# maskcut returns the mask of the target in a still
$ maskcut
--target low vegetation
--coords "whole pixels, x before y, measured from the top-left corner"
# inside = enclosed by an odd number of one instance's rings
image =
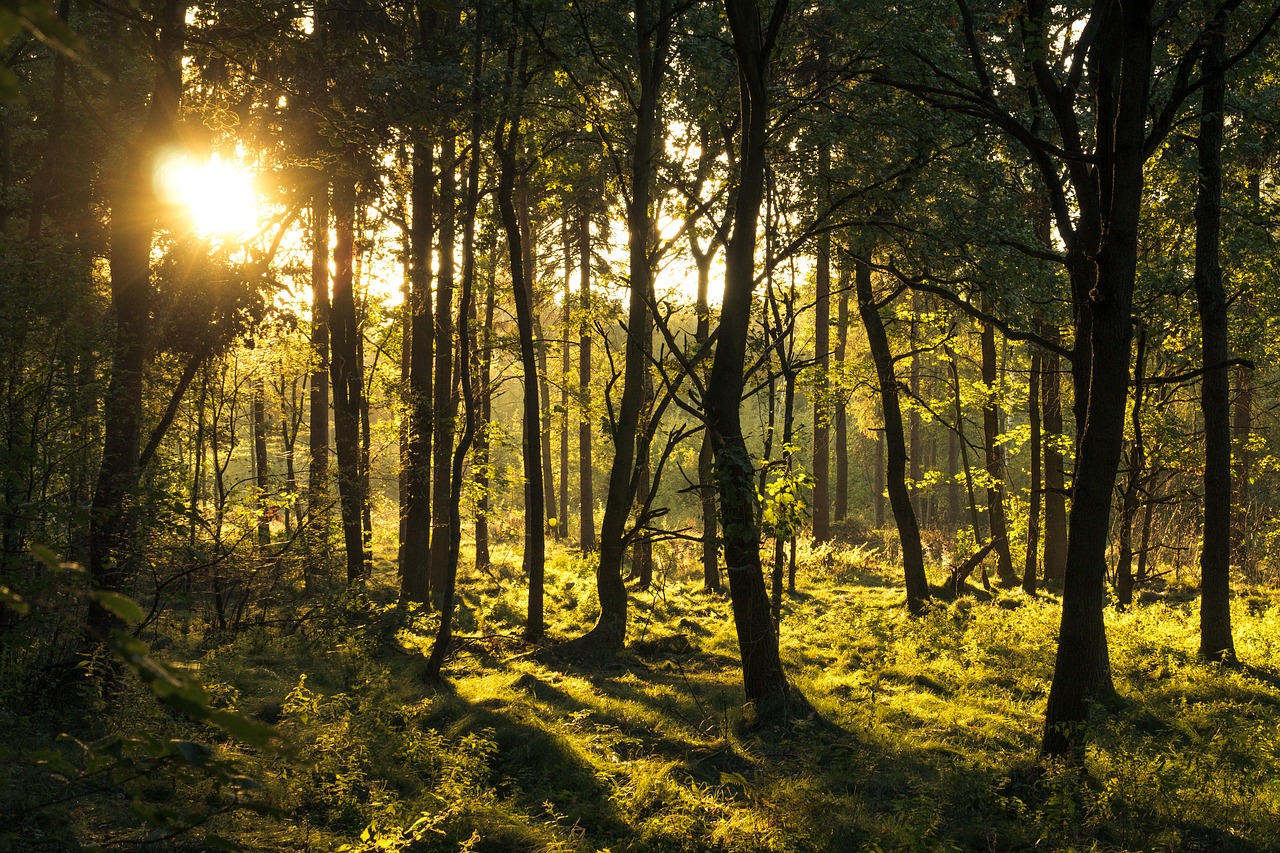
[[[1100,850],[1268,850],[1280,847],[1280,602],[1274,591],[1243,591],[1234,599],[1237,649],[1249,667],[1230,669],[1199,662],[1193,596],[1176,586],[1148,590],[1141,606],[1107,615],[1116,684],[1127,702],[1116,715],[1097,715],[1081,764],[1036,762],[1060,612],[1055,596],[973,590],[914,619],[906,614],[900,582],[876,548],[823,548],[800,553],[800,592],[785,599],[781,646],[793,681],[817,710],[782,728],[759,727],[742,708],[736,641],[725,598],[703,592],[674,554],[650,591],[632,595],[636,616],[628,649],[611,663],[580,660],[520,641],[518,554],[497,554],[492,574],[469,574],[461,592],[458,645],[441,687],[423,680],[435,618],[406,615],[396,603],[391,575],[331,611],[223,636],[195,620],[171,619],[144,634],[154,653],[202,681],[213,707],[272,724],[278,738],[251,746],[225,729],[193,723],[124,676],[113,696],[90,696],[87,678],[77,701],[5,712],[3,744],[9,776],[0,805],[0,843],[20,851],[153,841],[152,849],[509,851]],[[576,635],[595,621],[591,561],[562,551],[550,560],[548,587],[551,637]]]

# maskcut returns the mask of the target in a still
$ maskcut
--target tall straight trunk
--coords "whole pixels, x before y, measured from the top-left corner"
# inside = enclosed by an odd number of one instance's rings
[[[153,289],[150,264],[157,203],[152,177],[159,154],[174,137],[182,88],[181,61],[185,43],[186,0],[167,0],[160,16],[156,71],[147,119],[132,147],[114,195],[111,216],[110,276],[112,309],[115,321],[110,378],[103,404],[102,457],[90,511],[89,544],[89,576],[95,588],[112,591],[124,588],[130,576],[128,495],[137,487],[140,471],[144,374],[151,346]],[[117,620],[96,603],[90,608],[89,626],[99,633],[108,630]]]
[[[1061,625],[1054,674],[1048,700],[1042,752],[1062,756],[1078,744],[1090,703],[1114,698],[1104,622],[1106,555],[1112,493],[1122,451],[1131,333],[1130,315],[1136,271],[1145,156],[1144,149],[1154,36],[1150,3],[1110,3],[1099,20],[1090,58],[1096,117],[1095,161],[1087,171],[1079,163],[1071,166],[1080,214],[1068,251],[1068,266],[1078,310],[1074,371],[1079,439],[1071,503]]]
[[[367,374],[363,369],[365,362],[364,335],[360,334],[357,339],[357,363],[362,366],[362,383],[359,407],[360,435],[359,473],[362,495],[361,505],[362,577],[367,580],[371,575],[373,559],[372,550],[373,537],[371,473],[372,445],[370,400],[373,378],[375,374],[378,360],[376,354]],[[363,303],[359,309],[357,327],[362,329],[365,325],[365,313]],[[358,287],[361,279],[358,267],[354,281]]]
[[[1234,503],[1237,511],[1233,515],[1233,524],[1231,548],[1234,562],[1245,570],[1246,574],[1252,578],[1256,573],[1256,562],[1253,549],[1249,541],[1247,520],[1250,515],[1250,470],[1248,444],[1252,428],[1252,385],[1247,368],[1241,367],[1236,370],[1236,388],[1232,409],[1232,435],[1235,452]]]
[[[1040,532],[1042,489],[1040,394],[1041,368],[1041,354],[1033,349],[1029,373],[1028,416],[1030,431],[1029,501],[1026,558],[1023,577],[1023,589],[1029,595],[1035,595]]]
[[[894,373],[892,352],[872,287],[871,268],[866,262],[857,261],[855,271],[855,284],[860,313],[867,335],[872,358],[875,364],[884,420],[884,441],[887,446],[886,471],[887,489],[898,532],[903,561],[908,610],[914,615],[923,612],[929,593],[919,527],[907,482],[907,449],[902,415],[898,397],[898,381]]]
[[[570,463],[569,390],[571,370],[571,325],[572,321],[571,284],[574,266],[572,233],[567,208],[563,217],[562,230],[564,254],[564,279],[562,324],[560,424],[560,465],[561,477],[559,487],[560,508],[559,517],[563,528],[560,535],[566,535],[569,513],[569,477]]]
[[[815,355],[817,372],[813,411],[813,473],[814,481],[812,515],[813,536],[814,542],[826,542],[830,537],[830,441],[829,408],[830,386],[829,375],[831,367],[830,350],[830,257],[831,241],[830,232],[824,230],[817,240],[815,279],[816,292],[815,313]],[[819,151],[818,174],[820,189],[825,190],[830,164],[830,150],[824,144]]]
[[[756,520],[753,466],[741,428],[740,410],[744,387],[746,352],[755,283],[754,262],[757,228],[765,181],[767,130],[769,123],[768,85],[771,56],[788,10],[788,0],[776,0],[766,22],[755,0],[724,0],[739,73],[740,109],[740,154],[733,228],[726,252],[725,281],[718,340],[704,404],[713,447],[730,594],[743,669],[744,693],[760,720],[771,722],[787,718],[789,687],[783,670],[760,561],[760,530]]]
[[[1199,136],[1197,142],[1199,181],[1195,210],[1196,244],[1194,279],[1202,333],[1202,358],[1205,371],[1201,385],[1201,404],[1205,429],[1204,511],[1201,569],[1200,655],[1206,659],[1235,662],[1230,610],[1231,501],[1231,422],[1229,376],[1225,363],[1229,356],[1227,304],[1219,258],[1222,192],[1221,154],[1224,129],[1225,81],[1222,67],[1225,51],[1225,25],[1212,29],[1201,65],[1204,82]]]
[[[333,385],[335,438],[337,454],[339,492],[347,567],[347,582],[350,587],[359,584],[363,576],[364,556],[362,513],[367,487],[361,475],[360,452],[360,419],[363,394],[363,368],[359,360],[359,330],[354,299],[354,268],[356,191],[354,175],[341,170],[334,178],[333,199],[335,225],[334,268],[331,327],[331,377]]]
[[[492,379],[491,375],[493,336],[492,332],[495,310],[497,253],[495,244],[486,284],[485,317],[480,341],[479,402],[480,425],[474,440],[475,449],[473,465],[479,496],[477,501],[475,525],[475,565],[477,569],[487,569],[491,564],[489,543],[490,539],[489,516],[491,502],[489,468],[490,460],[489,427],[492,417]]]
[[[1065,573],[1067,536],[1066,519],[1066,496],[1063,454],[1059,442],[1063,430],[1060,359],[1056,353],[1046,351],[1040,354],[1042,373],[1041,391],[1044,479],[1044,556],[1043,577],[1046,582],[1061,583]],[[1056,343],[1059,337],[1057,327],[1046,323],[1041,325],[1041,336]]]
[[[265,381],[260,374],[254,378],[252,394],[252,426],[254,450],[254,467],[256,490],[257,523],[256,527],[258,546],[267,547],[271,542],[270,515],[267,498],[269,483],[265,404]]]
[[[326,176],[318,179],[312,195],[312,247],[311,270],[312,305],[311,344],[315,361],[310,378],[309,404],[308,515],[314,520],[325,504],[329,456],[329,333],[330,309],[329,274],[329,184]]]
[[[849,495],[848,422],[846,394],[841,388],[836,396],[834,417],[836,480],[834,506],[834,521],[843,522],[848,515]],[[842,371],[846,357],[849,317],[848,283],[842,266],[840,274],[839,297],[837,315],[837,339],[835,353],[836,363]]]
[[[579,428],[579,461],[580,547],[585,553],[596,549],[594,505],[591,400],[591,360],[592,354],[591,321],[591,263],[590,218],[585,203],[579,212],[578,227],[580,320],[579,331],[579,393],[581,409]]]
[[[451,485],[450,476],[454,437],[454,428],[458,404],[453,376],[454,342],[453,307],[454,275],[456,168],[456,140],[450,133],[441,142],[438,206],[438,269],[436,279],[436,302],[434,314],[434,347],[432,445],[433,461],[431,506],[437,510],[432,513],[430,548],[429,584],[436,608],[443,605],[444,579],[449,567],[451,521],[448,512]]]
[[[519,119],[513,116],[498,128],[494,146],[500,165],[496,196],[502,225],[507,239],[511,282],[515,304],[523,386],[523,444],[525,485],[525,546],[523,568],[529,584],[529,593],[525,637],[532,641],[539,641],[544,635],[545,512],[543,484],[543,446],[541,438],[537,359],[535,348],[532,288],[525,269],[526,254],[522,241],[522,231],[515,204],[516,154],[519,144]]]
[[[702,523],[701,548],[704,588],[710,592],[719,592],[723,589],[719,567],[719,544],[716,515],[717,509],[714,476],[714,453],[709,431],[704,429],[700,446],[698,466],[698,489]],[[709,280],[713,255],[711,251],[699,252],[694,256],[697,263],[697,313],[696,342],[701,346],[705,345],[710,335]]]
[[[959,527],[960,523],[962,505],[961,490],[961,462],[960,457],[961,449],[960,425],[958,419],[955,428],[948,431],[948,439],[947,524],[953,533]]]
[[[532,204],[527,174],[521,173],[516,180],[515,201],[523,251],[523,266],[530,298],[537,371],[537,384],[542,420],[537,429],[541,446],[537,455],[542,465],[541,479],[543,491],[542,503],[546,514],[545,522],[554,538],[561,536],[560,521],[557,517],[556,492],[552,461],[552,427],[548,373],[548,340],[543,332],[540,314],[540,302],[535,299],[538,277],[537,257],[532,219]]]
[[[431,285],[431,242],[434,229],[434,152],[431,144],[421,140],[415,145],[412,159],[410,243],[410,307],[412,318],[410,338],[410,372],[408,392],[409,446],[406,480],[405,538],[401,566],[401,596],[411,602],[428,602],[430,597],[431,482],[434,324]]]
[[[1132,602],[1134,584],[1132,563],[1133,557],[1132,537],[1133,528],[1139,507],[1139,492],[1145,471],[1145,450],[1142,428],[1142,412],[1145,395],[1146,325],[1140,325],[1136,351],[1133,384],[1133,403],[1131,409],[1131,420],[1133,435],[1128,454],[1128,470],[1121,496],[1121,515],[1119,523],[1118,555],[1116,573],[1116,590],[1118,606],[1122,609],[1128,607]]]
[[[475,234],[480,185],[479,156],[482,130],[479,97],[479,79],[483,69],[483,29],[477,25],[474,44],[469,155],[463,214],[462,280],[458,318],[458,373],[465,413],[464,426],[452,459],[447,500],[447,545],[444,570],[440,575],[438,588],[433,584],[441,616],[436,638],[427,664],[427,678],[438,681],[452,640],[456,585],[461,544],[461,504],[465,459],[478,430],[477,400],[474,385],[471,319],[474,315],[474,297],[476,274]],[[442,229],[452,230],[452,222],[442,220]]]
[[[597,590],[601,611],[597,623],[583,639],[584,644],[606,652],[621,648],[625,641],[628,603],[622,568],[626,545],[626,529],[637,492],[636,462],[647,457],[648,438],[643,429],[649,367],[645,355],[650,351],[653,323],[649,303],[652,291],[651,244],[654,238],[652,198],[659,144],[658,111],[662,81],[667,68],[669,40],[673,25],[671,0],[659,0],[655,10],[653,0],[636,0],[634,7],[635,45],[639,89],[636,110],[636,128],[630,164],[630,196],[627,207],[629,266],[629,293],[622,393],[619,402],[609,482],[600,534],[600,558],[597,570]]]
[[[873,497],[874,525],[877,530],[884,529],[885,519],[886,464],[884,426],[875,435],[876,446],[874,456],[873,488],[874,492]],[[882,409],[882,423],[884,414]]]
[[[920,490],[920,484],[923,477],[922,466],[924,459],[924,448],[922,438],[922,420],[917,404],[920,397],[920,384],[921,362],[919,348],[917,344],[919,333],[919,316],[924,309],[921,295],[913,291],[911,295],[911,313],[910,330],[911,350],[909,377],[907,386],[911,397],[911,406],[908,412],[909,439],[908,444],[908,466],[909,492],[917,519],[926,518],[923,494]]]
[[[61,221],[66,202],[62,195],[66,192],[65,180],[67,127],[66,112],[67,72],[69,59],[63,51],[52,50],[54,64],[47,133],[43,142],[44,155],[32,181],[31,199],[28,218],[27,238],[31,241],[40,240],[45,214],[53,214],[54,221]],[[72,5],[70,0],[59,0],[56,10],[57,19],[64,25],[69,21]]]
[[[1006,474],[1002,448],[997,444],[1000,433],[999,412],[996,404],[999,372],[996,356],[994,326],[983,324],[980,340],[982,380],[985,386],[983,413],[985,457],[988,482],[986,489],[989,533],[997,555],[997,576],[1003,585],[1010,586],[1018,581],[1012,563],[1004,500]]]
[[[968,455],[968,443],[965,436],[964,415],[957,356],[950,346],[944,344],[943,350],[948,362],[952,392],[954,424],[953,434],[959,447],[959,459],[962,470],[967,499],[970,522],[975,540],[979,538],[980,522],[973,477]]]

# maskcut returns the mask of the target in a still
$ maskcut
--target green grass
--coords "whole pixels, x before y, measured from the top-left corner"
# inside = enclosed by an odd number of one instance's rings
[[[631,647],[611,664],[588,664],[517,640],[524,593],[518,581],[518,555],[503,554],[492,575],[467,576],[459,622],[464,639],[447,667],[448,687],[429,686],[422,678],[435,617],[421,616],[395,634],[395,607],[368,604],[349,614],[345,625],[309,626],[289,637],[254,634],[190,658],[220,703],[275,722],[290,746],[284,755],[259,754],[223,740],[220,749],[265,783],[258,800],[278,810],[273,816],[233,811],[210,823],[217,832],[252,849],[277,850],[582,851],[1113,850],[1280,850],[1280,603],[1270,591],[1238,596],[1233,614],[1243,670],[1198,663],[1195,606],[1175,596],[1107,617],[1116,685],[1128,702],[1119,714],[1094,721],[1082,765],[1045,765],[1035,760],[1060,611],[1056,599],[1006,592],[960,597],[915,620],[907,616],[898,582],[869,551],[823,551],[802,563],[799,595],[787,599],[781,643],[791,678],[819,713],[782,730],[754,730],[743,718],[735,638],[726,599],[702,593],[695,580],[663,577],[660,588],[633,596]],[[589,561],[561,552],[550,561],[547,611],[553,640],[573,637],[593,624],[594,582]],[[83,839],[103,838],[111,822],[112,800],[103,797],[66,812]],[[136,699],[115,725],[180,730],[182,723]]]

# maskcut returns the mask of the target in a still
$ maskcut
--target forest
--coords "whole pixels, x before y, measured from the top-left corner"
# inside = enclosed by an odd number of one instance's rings
[[[563,0],[3,0],[0,25],[0,850],[151,850],[796,853],[800,851],[1264,851],[1280,849],[1280,246],[1280,3],[1233,0]]]

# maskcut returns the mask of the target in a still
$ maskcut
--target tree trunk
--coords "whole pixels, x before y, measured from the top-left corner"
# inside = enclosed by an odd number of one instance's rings
[[[988,481],[987,489],[988,527],[997,555],[997,576],[1002,585],[1011,586],[1018,580],[1012,565],[1004,502],[1005,481],[1006,477],[1003,451],[997,443],[1000,434],[999,413],[996,402],[998,395],[998,368],[996,357],[994,326],[983,324],[980,341],[982,358],[981,371],[985,387],[983,413],[985,458]]]
[[[492,255],[494,259],[489,266],[489,275],[486,285],[485,320],[483,327],[480,350],[480,371],[479,410],[480,424],[474,442],[473,468],[479,492],[476,509],[475,530],[475,566],[480,571],[491,566],[489,516],[491,502],[489,469],[490,463],[489,427],[492,419],[492,380],[491,373],[494,317],[496,297],[496,277],[497,254],[495,245]]]
[[[704,404],[713,445],[731,601],[743,667],[744,692],[760,721],[773,722],[787,717],[789,688],[782,667],[760,561],[760,531],[755,516],[754,471],[740,423],[747,341],[755,286],[754,263],[757,224],[763,198],[766,163],[766,134],[769,122],[768,83],[770,57],[787,12],[788,0],[776,0],[763,33],[761,11],[754,0],[724,0],[739,72],[741,127],[739,175],[733,228],[726,254],[725,282],[718,341]]]
[[[1060,362],[1058,354],[1046,351],[1040,354],[1042,372],[1041,395],[1044,477],[1044,558],[1043,575],[1046,582],[1060,583],[1065,575],[1067,530],[1066,525],[1066,496],[1063,454],[1058,443],[1063,431]],[[1041,335],[1056,343],[1059,337],[1057,328],[1046,323],[1041,325]]]
[[[1041,354],[1033,349],[1029,373],[1028,410],[1031,455],[1029,470],[1029,497],[1026,559],[1023,578],[1023,590],[1029,595],[1035,595],[1040,529],[1040,510],[1042,498],[1040,391],[1041,369]]]
[[[842,387],[837,393],[834,417],[836,478],[834,508],[834,519],[837,523],[845,520],[848,513],[849,495],[848,424],[846,392]],[[842,376],[847,350],[849,311],[848,286],[845,270],[841,266],[837,319],[837,338],[835,359]]]
[[[594,506],[591,400],[591,361],[592,353],[591,322],[591,269],[590,220],[585,203],[579,213],[578,229],[579,247],[579,295],[581,308],[579,351],[579,392],[581,408],[579,435],[580,546],[583,552],[595,551],[596,545]]]
[[[601,612],[596,625],[583,639],[583,643],[606,652],[621,648],[625,640],[628,600],[622,573],[626,527],[637,492],[636,461],[647,459],[648,441],[644,420],[649,368],[645,354],[650,352],[653,323],[649,303],[652,292],[653,190],[659,146],[658,107],[673,21],[668,0],[662,0],[656,15],[651,0],[636,0],[634,8],[639,96],[636,108],[636,129],[631,161],[631,191],[627,211],[630,285],[622,394],[619,403],[612,461],[601,532],[597,587]]]
[[[884,420],[884,440],[887,445],[886,472],[887,489],[898,532],[903,561],[908,609],[913,615],[922,613],[929,595],[919,528],[907,483],[907,450],[902,416],[898,396],[898,381],[894,373],[893,358],[882,318],[872,288],[871,268],[866,262],[857,261],[855,271],[855,284],[860,313],[867,335],[871,353],[876,369]]]
[[[430,602],[430,572],[432,421],[434,326],[431,285],[431,242],[434,229],[434,152],[430,143],[420,140],[414,147],[411,192],[412,218],[410,224],[410,290],[412,321],[410,340],[410,380],[407,394],[409,414],[409,461],[406,473],[407,502],[401,580],[401,597],[412,602]]]
[[[454,276],[456,165],[456,139],[449,133],[441,142],[438,208],[438,263],[436,281],[436,302],[434,314],[434,363],[432,393],[432,444],[433,462],[431,507],[440,509],[432,513],[430,552],[429,584],[435,607],[443,607],[445,575],[449,572],[452,524],[449,511],[451,484],[450,475],[454,438],[454,428],[458,404],[453,374],[454,345],[453,306]]]
[[[560,427],[560,451],[559,516],[562,528],[561,535],[566,537],[569,514],[569,475],[570,463],[569,390],[571,370],[571,354],[570,343],[572,317],[571,304],[571,284],[574,260],[567,204],[563,213],[562,232],[564,247],[564,282],[562,312]]]
[[[1134,584],[1132,563],[1133,559],[1132,532],[1139,507],[1139,492],[1145,469],[1145,450],[1143,438],[1141,417],[1145,394],[1146,329],[1144,325],[1139,325],[1139,330],[1133,380],[1133,401],[1131,416],[1133,435],[1128,456],[1128,470],[1124,488],[1121,495],[1121,515],[1119,526],[1118,558],[1116,572],[1116,590],[1118,606],[1122,609],[1127,608],[1132,602]]]
[[[830,472],[830,444],[829,411],[830,386],[829,373],[831,368],[830,349],[830,232],[824,230],[817,240],[815,279],[816,292],[815,313],[815,355],[817,372],[813,405],[813,473],[814,481],[812,515],[813,536],[814,542],[824,542],[830,539],[829,527],[831,515],[829,482]],[[819,149],[818,178],[820,191],[825,191],[830,161],[830,149],[825,144]]]
[[[356,208],[356,190],[354,176],[340,171],[334,180],[333,199],[335,222],[334,270],[331,326],[331,379],[333,384],[335,437],[337,454],[339,494],[347,565],[347,582],[349,586],[357,585],[363,577],[364,555],[362,512],[365,496],[365,488],[360,469],[360,418],[363,387],[363,368],[359,361],[359,331],[354,300],[354,224]]]
[[[130,577],[128,495],[138,484],[144,376],[151,346],[153,289],[150,266],[157,203],[152,179],[158,155],[174,136],[182,88],[181,60],[185,45],[186,0],[167,0],[160,14],[156,72],[150,106],[144,125],[132,147],[112,203],[110,260],[111,298],[115,324],[110,377],[103,405],[101,462],[90,510],[89,545],[89,576],[95,588],[111,591],[122,590]],[[109,630],[118,620],[96,603],[90,607],[89,624],[98,634]]]
[[[1205,370],[1201,386],[1201,402],[1205,432],[1204,513],[1201,570],[1200,655],[1206,659],[1234,663],[1236,658],[1230,617],[1231,487],[1231,422],[1229,376],[1225,363],[1229,356],[1227,305],[1220,266],[1219,249],[1221,225],[1222,177],[1221,155],[1224,129],[1225,83],[1222,67],[1225,50],[1224,24],[1211,30],[1202,61],[1203,86],[1200,131],[1197,143],[1199,179],[1195,210],[1196,244],[1194,279],[1202,333],[1202,357]]]
[[[515,304],[523,386],[523,442],[525,485],[525,548],[522,567],[529,583],[528,611],[524,635],[529,641],[540,641],[544,634],[545,511],[543,481],[543,451],[531,281],[526,276],[525,262],[526,253],[522,244],[522,231],[515,206],[516,154],[519,144],[519,118],[512,116],[496,132],[495,149],[500,165],[496,195],[502,224],[507,239],[511,280]]]
[[[254,450],[254,468],[256,488],[257,524],[257,544],[262,548],[269,546],[271,541],[270,512],[267,501],[268,487],[268,465],[265,402],[265,384],[260,367],[255,371],[259,374],[253,379],[252,423]]]

